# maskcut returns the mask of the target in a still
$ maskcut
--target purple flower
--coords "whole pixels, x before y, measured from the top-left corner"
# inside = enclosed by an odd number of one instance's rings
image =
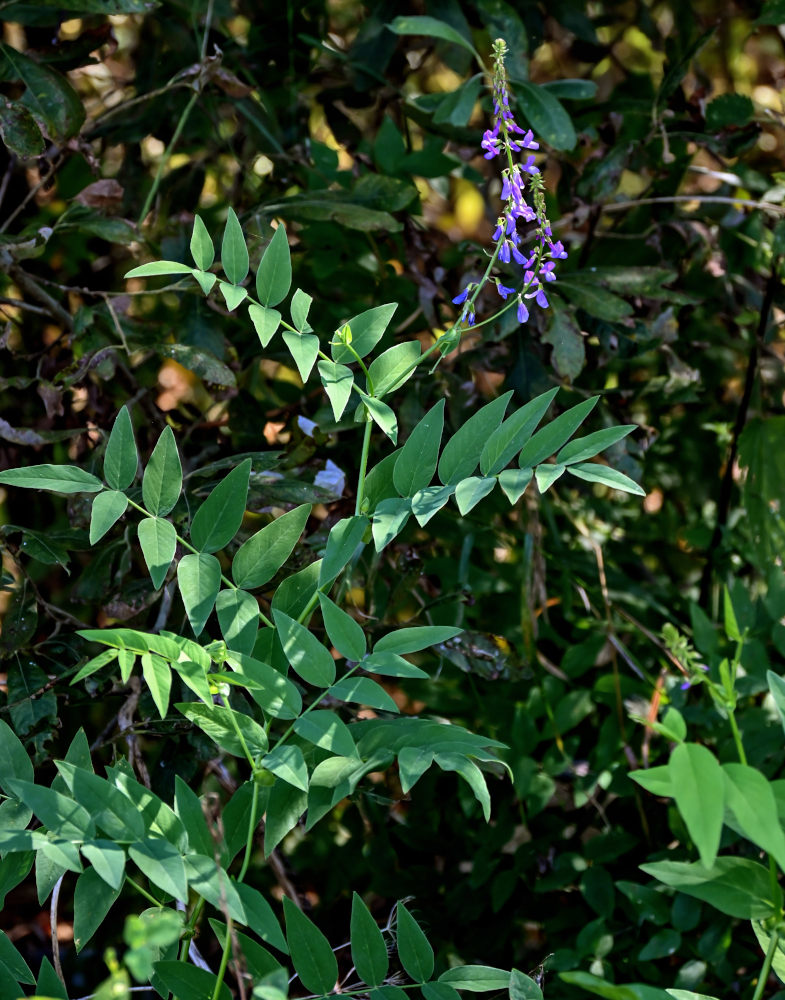
[[[467,299],[469,292],[469,286],[467,286],[459,295],[452,299],[453,304],[462,304]]]
[[[548,308],[549,304],[544,292],[541,286],[536,293],[535,300],[541,308]]]
[[[498,241],[501,237],[504,231],[503,221],[497,221],[497,227],[492,236],[494,242]]]
[[[520,323],[524,323],[528,321],[529,317],[529,312],[527,307],[522,298],[519,295],[517,311],[517,318]]]
[[[548,282],[556,280],[555,269],[555,263],[551,261],[544,265],[540,270],[540,275]]]
[[[555,243],[549,243],[549,252],[554,259],[566,259],[568,256],[560,240]]]
[[[510,263],[510,258],[511,248],[510,241],[505,240],[500,249],[499,254],[499,260],[505,263]]]
[[[501,282],[497,280],[497,290],[499,294],[502,298],[506,300],[509,295],[514,293],[516,289],[505,286]]]

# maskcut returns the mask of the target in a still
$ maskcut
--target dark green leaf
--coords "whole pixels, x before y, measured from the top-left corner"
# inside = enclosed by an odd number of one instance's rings
[[[782,893],[778,888],[776,898],[772,898],[772,887],[768,869],[758,862],[736,857],[718,857],[710,869],[699,863],[667,862],[648,863],[640,866],[643,871],[667,885],[705,901],[723,913],[736,918],[764,920],[774,915],[782,901]]]
[[[225,547],[234,537],[241,525],[246,506],[251,466],[251,459],[247,458],[228,474],[215,488],[197,511],[191,524],[190,533],[191,542],[201,552],[213,553]]]
[[[558,464],[566,464],[584,462],[620,441],[634,430],[638,429],[638,425],[633,424],[607,428],[573,440],[566,444],[559,452],[556,459]]]
[[[356,356],[365,357],[375,346],[382,337],[398,306],[392,302],[368,310],[349,319],[342,329],[349,328],[348,342],[352,349],[342,343],[337,333],[333,340],[331,346],[333,360],[346,365],[356,361]]]
[[[286,934],[289,951],[295,970],[303,986],[312,993],[325,994],[332,992],[338,979],[338,968],[336,959],[328,940],[312,922],[288,897],[284,895],[283,904],[286,926]]]
[[[14,779],[19,779],[27,783],[32,783],[34,779],[34,771],[32,763],[21,741],[8,724],[0,719],[0,758],[4,762],[0,771],[0,788],[8,794],[13,794],[8,783]]]
[[[599,400],[599,397],[592,397],[565,411],[533,435],[523,448],[519,456],[519,467],[524,468],[531,468],[553,455],[572,435],[583,422]]]
[[[395,702],[382,686],[371,679],[353,676],[338,681],[329,688],[328,695],[341,701],[359,703],[377,709],[396,713],[400,711]]]
[[[187,901],[187,879],[181,852],[166,840],[158,838],[136,842],[129,847],[129,856],[151,882],[170,895],[183,902]]]
[[[567,466],[567,471],[579,478],[586,481],[599,483],[620,491],[642,496],[646,495],[645,491],[631,479],[617,470],[597,463],[588,463],[582,462]]]
[[[118,412],[111,430],[105,452],[103,469],[106,482],[113,490],[123,490],[130,486],[136,475],[138,463],[138,455],[134,437],[133,426],[128,408],[124,405]]]
[[[96,496],[92,503],[91,512],[90,530],[89,537],[92,546],[104,536],[126,511],[128,503],[128,499],[124,493],[116,490],[106,490]]]
[[[235,584],[242,589],[252,590],[268,582],[284,564],[294,548],[304,528],[312,507],[306,503],[281,516],[260,530],[243,544],[235,554],[232,564],[232,573]]]
[[[273,614],[275,623],[286,658],[294,671],[306,682],[318,687],[328,687],[335,679],[335,663],[329,652],[319,641],[317,637],[301,624],[280,611],[274,609]]]
[[[84,492],[89,493],[96,493],[104,488],[100,480],[78,467],[45,464],[28,466],[24,468],[13,469],[0,473],[0,484],[32,489],[42,489],[67,494]]]
[[[292,274],[290,253],[285,228],[279,225],[263,255],[256,276],[256,286],[258,298],[263,306],[275,306],[285,298],[291,286]]]
[[[281,313],[274,309],[261,307],[252,302],[248,307],[249,315],[253,323],[260,340],[262,347],[267,347],[270,341],[279,327],[281,319]]]
[[[370,525],[369,519],[364,515],[357,515],[337,522],[331,527],[322,561],[319,580],[320,586],[327,582],[335,579],[348,563],[360,543],[367,529]]]
[[[319,352],[320,347],[318,337],[312,334],[300,334],[285,330],[282,336],[296,365],[301,378],[305,384],[308,379]]]
[[[412,431],[400,452],[393,471],[393,481],[400,495],[408,498],[428,486],[436,470],[444,420],[444,399],[440,399],[421,419]]]
[[[254,596],[243,590],[225,589],[218,594],[215,606],[221,632],[228,648],[248,655],[252,654],[259,624],[259,606]]]
[[[221,749],[238,757],[246,757],[246,746],[252,757],[266,752],[268,743],[265,733],[261,726],[247,715],[221,705],[209,704],[190,703],[178,703],[174,706],[187,718],[205,732]],[[237,732],[238,728],[242,737]]]
[[[539,138],[558,150],[572,150],[576,145],[577,137],[569,115],[553,93],[536,84],[516,80],[514,89],[519,98],[519,108],[523,116]]]
[[[88,868],[77,879],[74,894],[74,943],[77,954],[87,944],[104,921],[109,911],[120,894],[120,889],[114,889],[103,880],[95,868]]]
[[[480,456],[480,469],[484,476],[493,476],[500,472],[529,439],[558,391],[558,388],[554,388],[530,401],[510,416],[487,437]]]
[[[382,934],[368,908],[360,896],[355,891],[353,895],[350,928],[350,936],[352,961],[361,979],[369,986],[378,986],[383,983],[387,974],[389,963],[386,945]]]
[[[209,271],[215,259],[215,251],[212,239],[201,217],[197,214],[194,218],[194,222],[190,244],[190,250],[196,266],[200,271]]]
[[[233,285],[240,285],[247,275],[249,268],[249,257],[244,235],[235,211],[230,207],[228,211],[226,223],[223,236],[221,254],[221,264],[228,279]]]
[[[398,16],[388,27],[398,35],[422,35],[437,38],[460,46],[473,54],[482,65],[482,60],[470,40],[466,38],[448,24],[433,17],[427,16]]]
[[[348,613],[340,608],[320,591],[318,595],[325,627],[330,641],[340,654],[350,660],[358,661],[362,659],[366,651],[366,641],[363,629]]]
[[[171,427],[167,425],[160,436],[144,472],[142,492],[145,505],[150,514],[160,516],[167,514],[172,510],[179,498],[182,487],[182,470],[179,455]]]
[[[22,160],[42,155],[45,149],[45,142],[40,129],[29,111],[19,102],[8,100],[5,96],[0,96],[0,134],[6,147]]]
[[[232,994],[226,984],[222,983],[216,998],[215,990],[218,978],[212,973],[184,962],[174,961],[158,961],[153,964],[155,974],[166,988],[176,997],[188,998],[188,1000],[232,1000]]]
[[[469,418],[446,443],[439,461],[438,471],[440,480],[445,484],[455,484],[474,473],[487,440],[500,426],[513,392],[512,389],[484,406]]]
[[[10,69],[6,72],[25,83],[26,90],[19,100],[43,127],[55,143],[63,144],[78,133],[85,119],[85,111],[79,96],[66,78],[48,67],[40,64],[8,45],[0,44],[0,56]]]
[[[350,397],[353,383],[353,375],[351,369],[344,365],[328,360],[320,360],[317,365],[320,377],[326,393],[329,398],[335,420],[340,420]]]
[[[214,555],[201,552],[197,554],[188,554],[179,560],[177,568],[178,587],[192,628],[196,637],[201,634],[212,611],[221,586],[221,570],[220,563]]]
[[[315,710],[297,719],[294,725],[294,731],[305,740],[330,752],[345,757],[351,757],[356,756],[356,748],[350,730],[334,712],[326,710]]]
[[[400,901],[397,905],[397,940],[398,954],[405,971],[416,983],[422,983],[428,980],[433,972],[434,964],[434,955],[433,950],[420,926],[403,905]]]
[[[277,747],[263,758],[261,762],[262,766],[289,784],[306,792],[308,788],[308,773],[302,751],[295,745],[284,744]]]
[[[174,526],[166,519],[159,517],[150,517],[142,520],[137,527],[137,531],[140,544],[153,584],[156,589],[160,588],[164,581],[175,554],[177,540]]]
[[[412,340],[393,345],[372,361],[368,369],[369,381],[369,392],[372,387],[375,396],[380,398],[393,388],[397,388],[410,378],[416,369],[416,363],[422,353],[422,348],[418,340]]]

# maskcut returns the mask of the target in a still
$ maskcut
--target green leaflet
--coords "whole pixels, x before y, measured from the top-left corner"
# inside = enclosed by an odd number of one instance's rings
[[[171,685],[171,671],[169,663],[161,657],[153,653],[142,653],[141,658],[141,664],[143,676],[162,719],[167,715]]]
[[[306,682],[318,687],[328,687],[335,679],[335,662],[327,649],[319,642],[318,638],[301,624],[279,610],[273,610],[273,616],[287,660],[294,671]]]
[[[703,900],[727,915],[741,919],[765,920],[774,915],[782,902],[782,891],[777,887],[776,898],[772,897],[772,888],[768,869],[758,862],[736,857],[718,857],[710,868],[698,863],[670,862],[658,862],[641,865],[641,870],[662,882],[687,894]]]
[[[95,868],[88,868],[78,877],[74,891],[74,944],[77,952],[81,951],[101,925],[120,894],[121,888],[113,888],[103,880]]]
[[[248,307],[249,314],[260,340],[262,347],[267,347],[272,338],[277,330],[281,320],[281,314],[275,309],[261,307],[254,303],[250,303]]]
[[[558,451],[583,422],[599,400],[599,397],[592,397],[565,411],[533,435],[520,452],[518,462],[522,469],[534,467]]]
[[[350,329],[350,339],[351,349],[342,343],[336,334],[331,344],[332,357],[334,361],[345,364],[350,364],[356,361],[356,354],[362,359],[373,349],[383,335],[397,308],[397,304],[391,303],[375,307],[355,316],[348,320],[344,326]]]
[[[340,654],[350,660],[357,661],[361,660],[365,655],[367,649],[365,634],[362,628],[347,612],[340,608],[320,591],[318,595],[324,623],[330,641]]]
[[[258,300],[266,307],[275,306],[285,298],[291,285],[292,273],[289,246],[284,226],[278,226],[261,260],[256,277],[256,285]]]
[[[212,611],[221,586],[221,568],[219,562],[215,556],[203,552],[198,554],[189,554],[180,559],[177,568],[178,585],[188,617],[195,636],[200,636]]]
[[[380,398],[395,387],[397,389],[413,375],[422,350],[419,340],[412,340],[393,345],[372,361],[368,369],[369,383],[369,391],[372,386],[374,395]]]
[[[228,279],[233,285],[240,285],[247,275],[249,268],[249,257],[244,235],[235,211],[230,207],[228,211],[226,223],[223,236],[221,252],[221,264]]]
[[[169,520],[159,517],[149,517],[140,521],[137,527],[138,538],[153,584],[156,589],[160,588],[164,581],[175,554],[177,541],[174,527]]]
[[[252,590],[268,582],[285,563],[302,533],[311,510],[311,505],[304,504],[278,518],[251,537],[237,550],[232,563],[232,574],[235,584],[242,589]]]
[[[128,503],[128,499],[124,493],[113,490],[106,490],[96,495],[92,503],[89,539],[92,546],[105,535],[126,511]]]
[[[472,475],[475,470],[486,443],[501,423],[506,409],[513,394],[512,389],[484,406],[460,426],[458,430],[446,443],[439,461],[438,470],[439,477],[443,484],[456,484],[461,480]]]
[[[262,766],[289,784],[304,791],[308,791],[308,772],[302,752],[298,746],[287,744],[283,744],[264,757],[261,762]]]
[[[104,455],[103,471],[106,482],[114,490],[123,490],[130,486],[136,475],[138,463],[138,456],[130,414],[127,407],[123,405],[118,412],[111,430]]]
[[[66,494],[85,492],[96,493],[103,489],[103,484],[94,476],[77,467],[43,464],[8,470],[0,474],[0,484],[32,489],[43,489]]]
[[[251,761],[256,755],[266,752],[268,744],[266,735],[261,726],[248,716],[222,705],[191,703],[176,703],[174,707],[201,729],[223,750],[238,757],[247,757],[246,747],[251,756]]]
[[[400,495],[409,498],[429,485],[436,470],[444,421],[444,408],[445,402],[442,398],[425,414],[412,431],[400,452],[393,470],[393,482]]]
[[[434,963],[434,953],[424,933],[417,922],[400,901],[397,906],[397,938],[398,954],[405,971],[415,982],[420,983],[427,981],[433,973]]]
[[[668,765],[675,801],[699,852],[703,865],[709,869],[714,862],[718,850],[723,819],[725,791],[725,782],[722,769],[713,754],[706,748],[698,744],[682,743],[672,753]]]
[[[212,239],[201,217],[197,214],[194,218],[194,224],[190,244],[190,250],[196,267],[201,271],[208,271],[215,259],[215,251]]]
[[[338,977],[338,968],[336,959],[328,940],[306,915],[285,895],[283,901],[287,941],[292,962],[303,986],[313,993],[326,994],[332,992]]]
[[[388,972],[389,962],[386,945],[382,934],[368,908],[360,896],[355,891],[353,895],[350,928],[350,937],[352,961],[361,979],[370,986],[381,986]]]
[[[334,712],[326,710],[315,710],[297,719],[294,725],[294,731],[305,740],[334,754],[345,757],[354,757],[357,753],[355,744],[350,729]]]
[[[336,421],[340,420],[351,395],[353,383],[353,375],[351,369],[344,365],[329,360],[320,360],[317,365],[321,381],[330,402],[334,417]]]
[[[172,510],[179,498],[182,487],[182,469],[172,429],[167,425],[161,434],[144,471],[142,492],[145,506],[151,515],[161,516],[167,514]]]
[[[480,470],[484,476],[493,476],[500,472],[528,441],[559,389],[554,388],[530,401],[505,420],[487,439],[480,456]]]
[[[319,352],[320,347],[318,337],[312,334],[294,333],[284,329],[282,336],[296,365],[303,383],[307,382]]]
[[[217,977],[212,973],[184,962],[172,961],[158,961],[153,964],[155,974],[167,990],[177,997],[186,997],[190,1000],[214,1000]],[[232,1000],[232,994],[226,984],[222,983],[216,1000]]]
[[[201,552],[213,553],[223,548],[232,540],[239,529],[245,512],[252,462],[248,457],[228,474],[213,490],[195,514],[190,529],[191,543]]]
[[[321,566],[319,580],[320,586],[336,578],[348,563],[361,541],[370,523],[367,517],[363,515],[357,515],[337,522],[331,527]]]
[[[240,589],[224,589],[219,593],[215,603],[215,607],[222,635],[229,649],[249,655],[253,652],[259,624],[259,606],[252,594]]]

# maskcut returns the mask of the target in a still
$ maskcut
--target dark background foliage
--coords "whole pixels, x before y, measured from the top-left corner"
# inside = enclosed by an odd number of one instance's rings
[[[134,264],[156,257],[185,260],[195,210],[217,236],[230,204],[239,213],[257,261],[278,219],[289,228],[296,284],[315,296],[310,322],[323,334],[372,304],[399,303],[384,345],[417,337],[426,347],[456,316],[451,300],[481,266],[498,207],[500,181],[478,147],[491,108],[469,51],[432,38],[395,34],[386,27],[397,15],[428,14],[450,25],[488,57],[493,37],[505,37],[518,115],[541,139],[550,216],[568,251],[548,309],[522,328],[509,315],[468,335],[431,378],[419,374],[397,398],[403,434],[442,395],[453,430],[482,403],[511,388],[518,404],[558,383],[557,410],[601,393],[589,430],[624,422],[640,427],[609,458],[648,489],[643,503],[601,487],[562,485],[510,508],[491,499],[465,518],[443,511],[424,530],[412,525],[378,557],[367,552],[353,574],[349,597],[371,632],[415,621],[464,625],[465,636],[421,661],[434,678],[390,689],[406,713],[435,713],[505,742],[515,781],[494,780],[491,824],[453,776],[430,773],[405,797],[392,774],[368,784],[306,837],[291,834],[274,869],[258,866],[254,880],[275,893],[292,883],[336,945],[345,936],[351,888],[364,892],[383,921],[395,899],[409,894],[444,964],[457,959],[532,970],[547,958],[547,996],[576,996],[554,973],[571,969],[730,996],[746,996],[761,959],[749,929],[647,879],[636,866],[664,855],[693,856],[677,814],[629,782],[629,769],[665,758],[668,742],[637,721],[668,701],[683,711],[692,735],[726,751],[727,725],[696,691],[680,689],[686,654],[661,638],[664,623],[680,627],[710,665],[724,653],[716,622],[724,583],[753,639],[745,650],[741,724],[751,762],[776,777],[783,764],[782,729],[762,700],[767,668],[783,672],[782,500],[785,477],[781,256],[785,253],[781,3],[578,2],[291,3],[191,0],[0,3],[0,260],[0,468],[69,460],[94,470],[118,407],[128,402],[144,458],[166,423],[174,429],[188,478],[182,520],[235,455],[254,453],[248,532],[268,515],[309,500],[319,505],[290,574],[315,557],[327,524],[351,512],[359,433],[350,420],[336,425],[320,388],[302,385],[281,347],[264,350],[247,322],[179,283],[122,278]],[[2,715],[27,742],[44,777],[80,724],[103,761],[132,750],[118,723],[130,693],[119,683],[67,684],[87,653],[74,628],[119,623],[191,634],[172,581],[154,592],[123,521],[91,550],[83,501],[0,489]],[[176,774],[220,800],[234,777],[207,742],[180,723],[158,721],[144,692],[134,710],[132,739],[159,794],[170,796]],[[0,923],[32,957],[46,949],[47,927],[31,888],[9,893]],[[70,900],[62,893],[60,930],[72,983],[86,992],[98,975],[100,947],[68,952]],[[346,474],[346,489],[323,484],[327,460]],[[390,450],[379,440],[372,464]]]

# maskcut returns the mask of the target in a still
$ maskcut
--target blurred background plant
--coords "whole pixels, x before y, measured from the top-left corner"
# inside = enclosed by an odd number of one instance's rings
[[[728,651],[720,628],[724,584],[746,638],[739,667],[737,719],[750,763],[777,778],[783,763],[782,728],[767,691],[766,670],[784,671],[785,437],[781,262],[785,247],[782,3],[508,3],[498,0],[433,0],[424,4],[218,0],[77,0],[31,3],[0,3],[0,258],[1,468],[66,460],[94,469],[119,406],[129,403],[145,459],[164,425],[172,426],[188,470],[253,453],[248,529],[304,501],[318,504],[307,544],[316,557],[326,525],[354,510],[341,471],[355,466],[356,428],[336,421],[321,390],[303,384],[280,343],[263,352],[248,324],[189,286],[121,278],[132,265],[151,258],[186,260],[195,206],[215,233],[232,205],[262,251],[278,219],[290,232],[295,281],[319,302],[310,322],[325,331],[378,302],[400,303],[382,346],[416,338],[429,347],[460,312],[451,300],[482,272],[499,209],[502,182],[479,148],[493,111],[472,50],[488,61],[493,38],[505,38],[517,121],[537,135],[549,219],[570,254],[547,293],[551,305],[520,326],[514,311],[466,335],[430,378],[412,378],[397,414],[404,433],[443,395],[453,428],[482,404],[512,388],[517,405],[557,384],[559,409],[601,392],[590,429],[633,422],[641,429],[611,451],[612,464],[647,487],[645,502],[618,502],[606,486],[560,481],[543,497],[487,501],[476,515],[444,510],[423,530],[412,524],[376,558],[368,552],[353,572],[350,596],[370,631],[415,619],[467,629],[429,664],[435,679],[389,686],[404,713],[430,710],[508,744],[514,783],[496,782],[490,827],[468,791],[432,771],[405,797],[392,774],[341,805],[307,838],[296,830],[282,843],[283,870],[257,872],[257,882],[279,896],[287,880],[312,906],[322,929],[347,927],[352,888],[371,899],[381,920],[394,899],[410,894],[442,964],[479,961],[533,971],[545,961],[545,989],[556,1000],[582,994],[556,974],[572,970],[725,996],[752,996],[760,951],[749,927],[643,875],[640,863],[695,854],[677,810],[637,789],[627,772],[667,758],[668,737],[641,723],[671,705],[722,760],[736,759],[724,720],[691,679]],[[217,797],[232,776],[200,736],[158,719],[148,692],[128,711],[128,690],[97,700],[62,679],[85,655],[76,627],[116,624],[189,633],[172,581],[153,591],[130,534],[118,526],[87,559],[88,510],[80,502],[0,488],[2,715],[24,739],[45,777],[82,723],[98,757],[128,752],[125,726],[158,794],[170,799],[176,775]],[[49,938],[33,888],[24,885],[8,894],[0,923],[37,966]],[[97,945],[75,954],[66,892],[57,928],[70,981],[85,993],[96,983]],[[204,498],[211,483],[194,475],[185,481],[194,501]],[[478,319],[497,308],[492,296],[478,301]],[[0,863],[0,897],[14,880]]]

